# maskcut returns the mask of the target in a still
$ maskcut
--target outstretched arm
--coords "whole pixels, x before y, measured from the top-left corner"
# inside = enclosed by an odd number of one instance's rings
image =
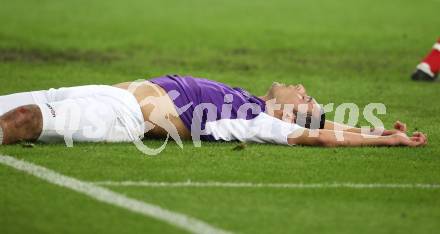
[[[368,135],[378,135],[378,133],[383,136],[387,136],[401,132],[406,132],[407,130],[406,124],[399,121],[394,122],[394,129],[386,130],[388,129],[370,129],[371,134]],[[339,131],[343,131],[362,134],[362,129],[339,123],[327,120],[326,121],[323,129]],[[373,131],[376,130],[378,131]]]
[[[427,140],[424,134],[419,132],[414,133],[412,137],[408,137],[403,133],[398,133],[386,136],[376,136],[366,135],[345,131],[338,131],[322,129],[320,130],[313,130],[305,129],[299,137],[295,132],[288,136],[288,143],[292,145],[298,145],[321,146],[325,147],[348,146],[409,146],[413,147],[425,145]],[[318,131],[317,134],[311,134],[311,131]]]

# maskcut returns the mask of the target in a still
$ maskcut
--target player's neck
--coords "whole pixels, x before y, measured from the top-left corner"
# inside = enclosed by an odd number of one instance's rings
[[[259,98],[266,102],[271,99],[266,95],[263,96],[258,96],[258,98]]]

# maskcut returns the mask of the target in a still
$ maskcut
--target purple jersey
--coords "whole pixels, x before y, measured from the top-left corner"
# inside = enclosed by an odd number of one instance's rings
[[[251,132],[248,128],[256,124],[261,126],[262,121],[271,125],[277,125],[275,130],[280,131],[280,128],[287,128],[280,121],[265,114],[265,102],[261,99],[253,95],[241,88],[233,88],[227,85],[214,81],[188,76],[169,75],[162,77],[154,78],[149,81],[162,87],[170,96],[184,124],[190,130],[192,135],[199,135],[201,140],[233,140],[265,142],[269,141],[279,143],[278,141],[264,140],[256,140],[252,137],[245,135]],[[293,130],[298,125],[282,122],[290,126],[287,129]],[[259,115],[261,120],[254,121]],[[282,136],[284,142],[286,136]]]

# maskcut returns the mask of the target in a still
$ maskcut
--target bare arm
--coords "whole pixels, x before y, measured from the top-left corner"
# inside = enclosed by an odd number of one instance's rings
[[[324,129],[329,130],[337,130],[349,132],[358,133],[360,134],[361,132],[361,128],[358,128],[351,126],[339,123],[327,120],[325,122]]]
[[[411,138],[402,133],[398,133],[387,136],[376,136],[374,137],[357,133],[343,131],[325,130],[327,129],[315,130],[319,133],[312,135],[309,129],[304,129],[303,133],[299,136],[292,133],[288,139],[288,143],[292,145],[298,145],[321,146],[326,147],[349,146],[421,146],[426,144],[427,140],[423,133],[415,132]]]
[[[336,130],[362,134],[362,129],[347,125],[327,120],[326,121],[324,127],[324,129],[331,130]],[[379,135],[386,136],[394,134],[401,132],[406,132],[407,130],[406,124],[403,123],[399,121],[396,121],[394,125],[394,129],[386,130],[388,129],[377,129],[380,134],[374,133],[377,131],[372,131],[375,129],[370,129],[371,133],[371,134],[368,135]]]

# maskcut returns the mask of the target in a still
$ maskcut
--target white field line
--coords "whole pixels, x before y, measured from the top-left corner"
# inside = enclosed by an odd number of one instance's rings
[[[366,184],[362,183],[258,183],[236,182],[217,182],[213,181],[205,182],[194,182],[190,181],[182,182],[161,182],[139,181],[99,181],[92,184],[107,186],[117,186],[150,187],[210,187],[233,188],[271,188],[294,189],[315,189],[338,188],[365,189],[440,189],[440,184],[398,184],[376,183],[370,183]]]
[[[56,172],[46,168],[8,156],[0,155],[0,163],[30,174],[41,179],[53,184],[65,187],[88,196],[97,200],[103,202],[126,209],[133,212],[137,213],[163,221],[192,233],[229,233],[229,232],[216,228],[204,222],[186,215],[164,209],[156,205],[147,203],[133,199],[99,186],[60,174]]]

